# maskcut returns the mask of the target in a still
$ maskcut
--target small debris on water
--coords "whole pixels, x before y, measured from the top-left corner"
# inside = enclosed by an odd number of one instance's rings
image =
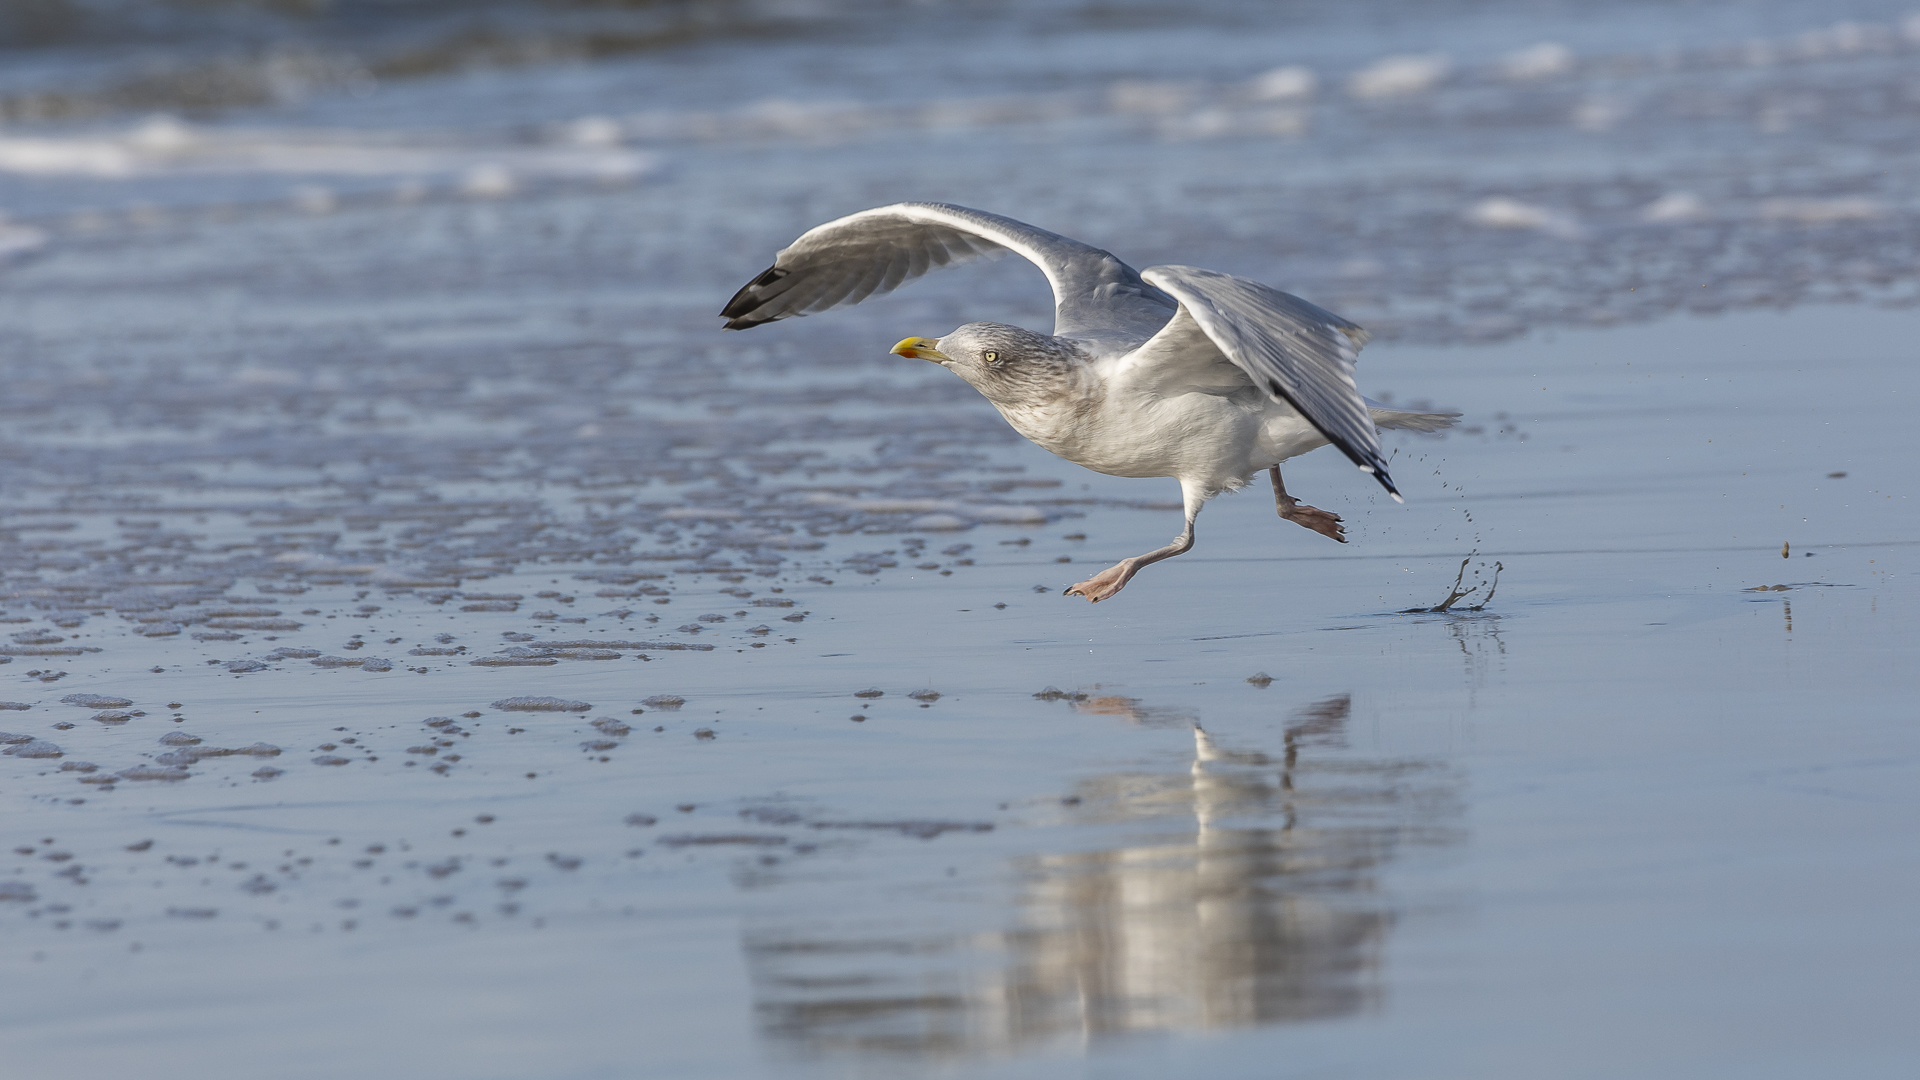
[[[591,711],[593,707],[589,702],[574,701],[548,696],[524,696],[501,699],[493,702],[490,706],[496,710],[536,712],[544,711],[561,712],[582,712]]]
[[[1036,699],[1044,701],[1085,701],[1089,699],[1089,695],[1084,692],[1073,692],[1063,691],[1051,685],[1032,695]]]
[[[131,781],[179,781],[187,779],[190,774],[185,768],[175,767],[154,768],[150,767],[134,767],[119,771],[116,775],[123,779]]]
[[[49,759],[63,756],[64,752],[60,747],[46,740],[33,739],[26,742],[13,745],[1,753],[22,758]]]
[[[657,842],[664,846],[671,847],[734,845],[749,846],[773,846],[786,845],[788,841],[787,837],[756,834],[713,834],[709,835],[683,835],[659,837]]]
[[[64,704],[99,709],[110,709],[128,707],[134,703],[131,699],[82,693],[67,695],[60,700]]]

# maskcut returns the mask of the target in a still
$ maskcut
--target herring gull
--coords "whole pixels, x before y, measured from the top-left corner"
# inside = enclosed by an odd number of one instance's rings
[[[1138,272],[1108,252],[1003,216],[948,204],[909,202],[869,209],[810,229],[777,255],[774,265],[741,288],[722,311],[726,329],[741,329],[862,301],[943,266],[1011,250],[1043,270],[1055,296],[1055,327],[1051,335],[997,323],[967,323],[942,338],[907,337],[891,352],[940,364],[978,388],[1019,434],[1058,456],[1098,472],[1127,477],[1173,477],[1181,484],[1186,526],[1170,544],[1120,563],[1064,591],[1097,603],[1118,593],[1141,568],[1191,550],[1196,516],[1212,496],[1244,486],[1261,470],[1269,470],[1279,516],[1345,544],[1340,516],[1301,503],[1286,492],[1278,466],[1289,458],[1331,443],[1402,502],[1385,466],[1378,428],[1437,431],[1458,415],[1398,410],[1362,397],[1354,382],[1354,363],[1369,334],[1359,326],[1297,297],[1253,281],[1194,267],[1164,264]]]

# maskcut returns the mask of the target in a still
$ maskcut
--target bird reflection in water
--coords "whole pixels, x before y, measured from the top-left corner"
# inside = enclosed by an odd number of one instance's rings
[[[1019,857],[1012,868],[1020,886],[1012,918],[996,928],[918,933],[904,928],[751,934],[746,949],[764,1034],[787,1051],[805,1057],[877,1055],[953,1058],[1056,1047],[1124,1033],[1190,1031],[1326,1019],[1366,1011],[1381,998],[1383,950],[1396,913],[1378,883],[1381,867],[1406,845],[1453,842],[1457,781],[1448,767],[1430,760],[1380,760],[1354,756],[1345,745],[1350,697],[1333,697],[1295,712],[1273,752],[1222,746],[1187,715],[1122,698],[1075,696],[1074,709],[1154,726],[1192,723],[1194,754],[1185,771],[1111,773],[1082,782],[1067,799],[1073,825],[1127,840],[1116,847]]]

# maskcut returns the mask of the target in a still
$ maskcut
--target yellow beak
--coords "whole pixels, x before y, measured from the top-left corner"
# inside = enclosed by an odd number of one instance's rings
[[[950,359],[936,347],[936,340],[923,337],[908,337],[896,344],[890,351],[895,354],[908,358],[921,358],[933,362],[944,362]]]

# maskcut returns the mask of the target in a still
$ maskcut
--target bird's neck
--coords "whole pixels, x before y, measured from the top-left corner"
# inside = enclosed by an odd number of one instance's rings
[[[980,390],[1017,432],[1049,451],[1073,459],[1075,447],[1104,399],[1102,385],[1084,362],[1049,366],[1045,371],[1017,381],[1004,381]]]

